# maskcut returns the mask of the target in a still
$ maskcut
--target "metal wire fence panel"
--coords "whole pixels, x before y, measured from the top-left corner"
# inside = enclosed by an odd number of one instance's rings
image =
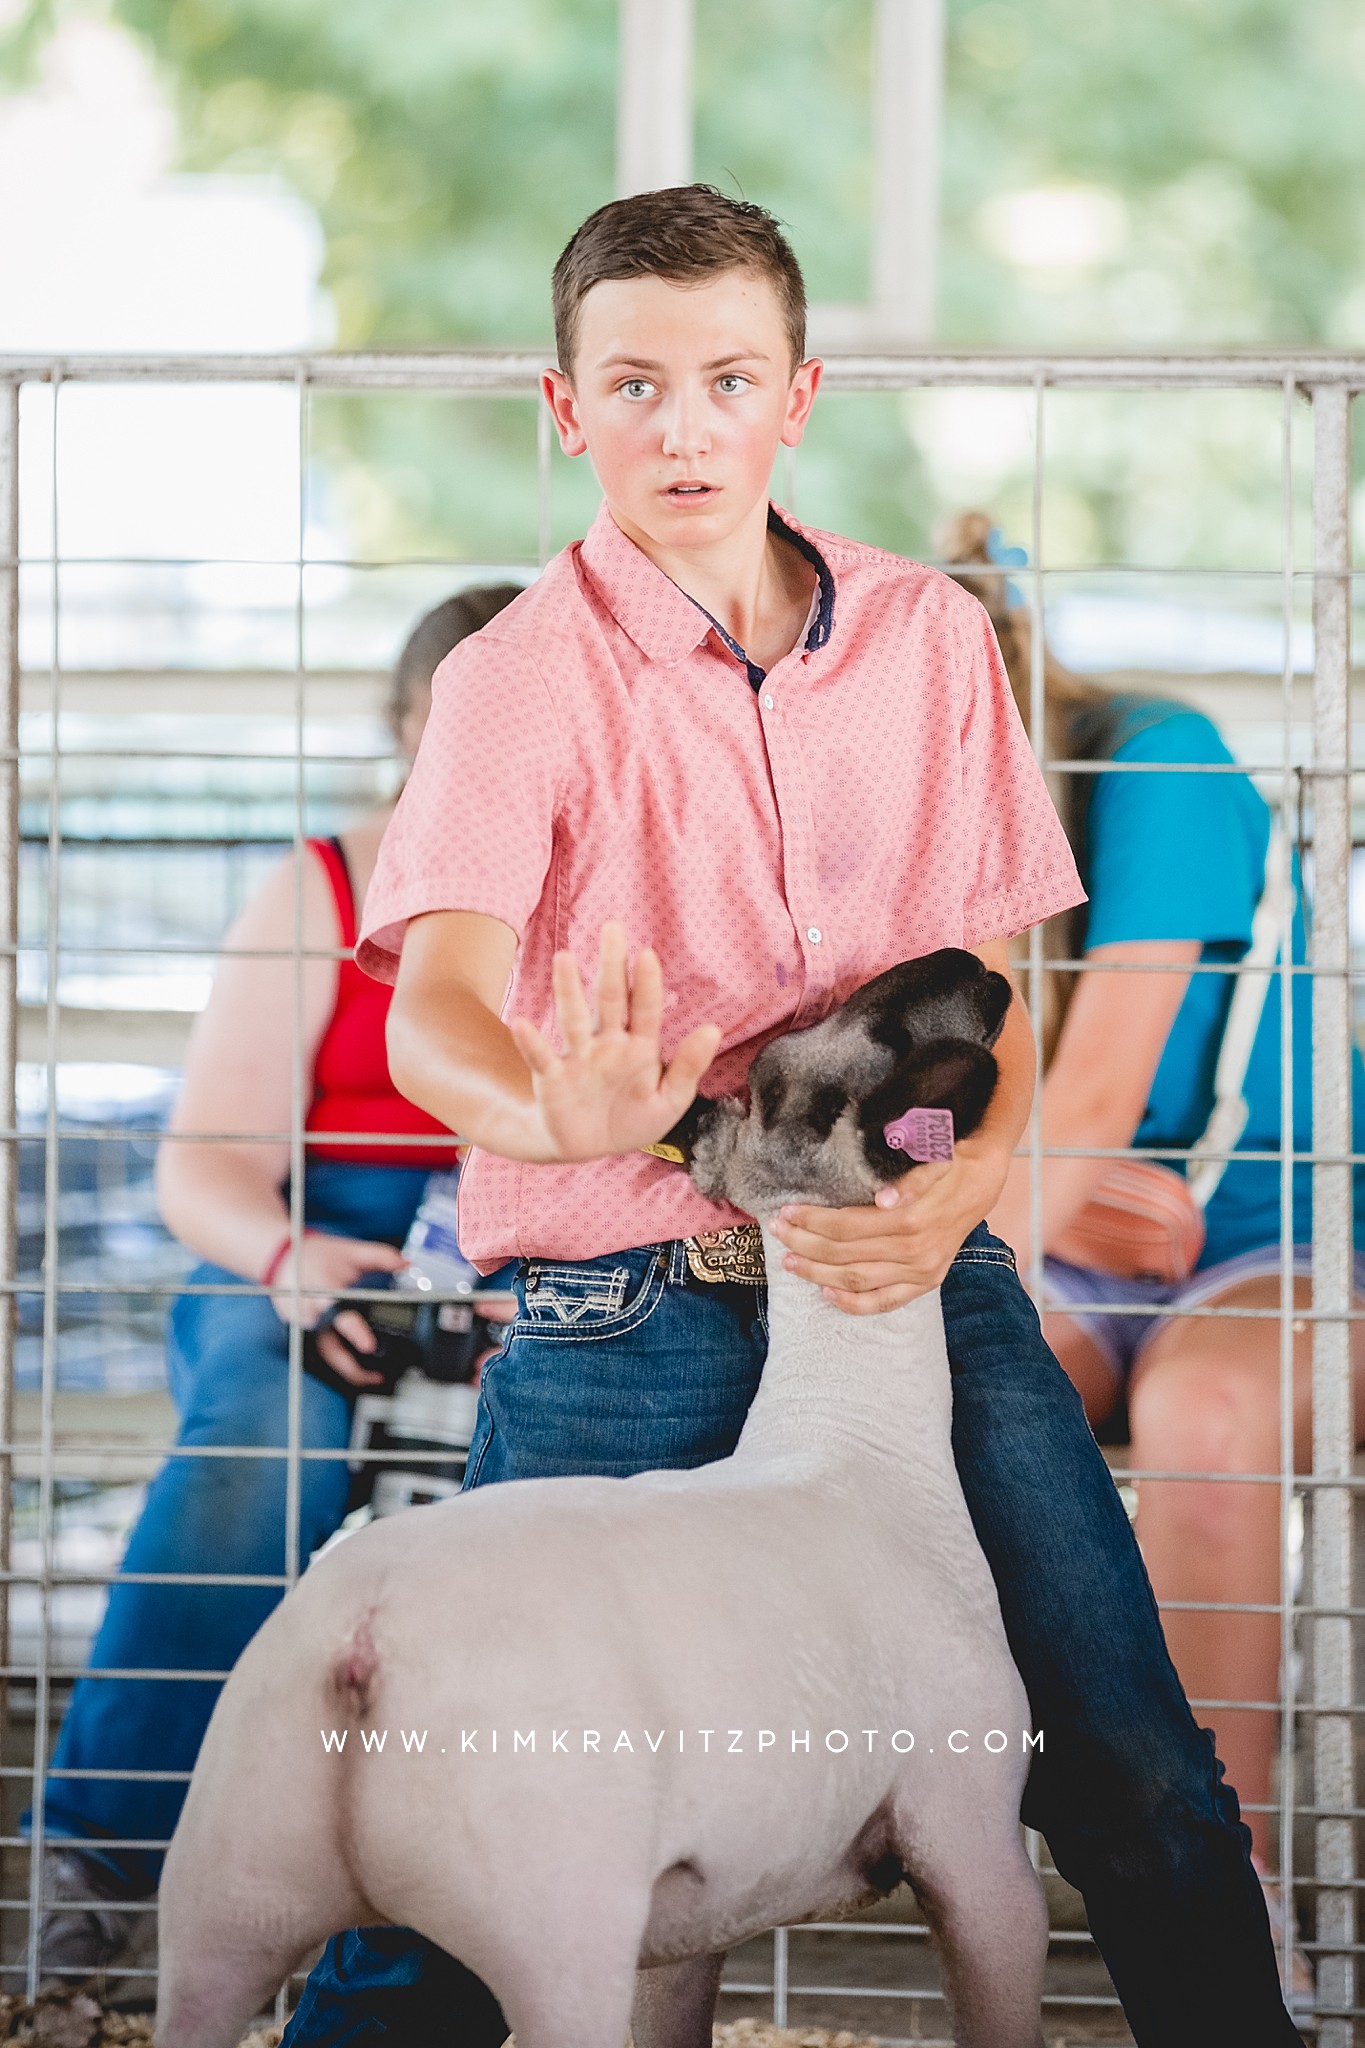
[[[167,1303],[227,1291],[215,1282],[185,1286],[188,1258],[159,1223],[151,1173],[187,1039],[235,916],[280,856],[347,822],[397,786],[376,706],[390,622],[480,575],[530,577],[556,543],[555,460],[545,410],[533,414],[538,356],[466,352],[356,356],[0,359],[0,1036],[0,1285],[15,1307],[0,1323],[0,1792],[4,1798],[3,1983],[35,1994],[43,1904],[53,1743],[110,1581],[276,1592],[308,1568],[300,1531],[305,1475],[354,1453],[303,1441],[303,1336],[290,1322],[285,1443],[181,1446],[176,1456],[259,1460],[285,1469],[279,1571],[119,1573],[123,1544],[175,1425],[160,1360]],[[1276,1718],[1275,1822],[1287,1965],[1298,1906],[1316,1971],[1317,2040],[1345,2048],[1365,2010],[1357,1987],[1358,1745],[1365,1734],[1355,1561],[1362,1525],[1353,1385],[1364,1307],[1354,1268],[1352,1059],[1365,975],[1351,932],[1356,847],[1365,839],[1352,742],[1352,397],[1365,386],[1365,358],[1307,353],[1228,356],[1008,356],[947,353],[831,358],[825,379],[842,406],[957,391],[967,407],[1009,391],[1027,486],[1027,560],[1009,567],[1032,625],[1031,727],[1036,753],[1055,789],[1080,776],[1164,773],[1251,776],[1277,822],[1285,882],[1298,871],[1313,914],[1307,959],[1294,961],[1294,889],[1285,886],[1267,1000],[1279,1012],[1279,1143],[1237,1152],[1276,1176],[1279,1242],[1257,1297],[1193,1302],[1176,1317],[1243,1331],[1274,1360],[1278,1398],[1274,1448],[1250,1465],[1138,1464],[1119,1442],[1107,1449],[1130,1512],[1162,1486],[1254,1490],[1273,1503],[1279,1558],[1277,1598],[1166,1599],[1166,1616],[1260,1616],[1278,1640],[1279,1687],[1271,1697],[1194,1700],[1196,1711]],[[1082,547],[1048,557],[1057,394],[1097,394],[1117,406],[1161,394],[1255,393],[1268,408],[1270,481],[1246,562],[1217,569],[1256,597],[1255,633],[1275,651],[1255,677],[1192,673],[1178,693],[1234,720],[1234,763],[1075,760],[1048,754],[1044,642],[1058,605],[1093,572]],[[272,385],[293,407],[288,549],[275,533],[258,583],[232,582],[251,562],[120,560],[65,541],[64,405],[77,388]],[[520,452],[478,561],[389,561],[369,547],[345,561],[318,553],[313,444],[321,393],[329,406],[460,403],[502,408]],[[787,1931],[730,1959],[730,2007],[793,2023],[874,2006],[885,2039],[905,2038],[902,2008],[926,2040],[939,2024],[922,1927],[863,1921]],[[303,890],[295,886],[289,1120],[231,1136],[287,1158],[290,1232],[301,1236],[310,1075],[305,1040],[305,972],[338,951],[304,945]],[[1060,1905],[1047,2003],[1054,2015],[1115,2005],[1102,1970]],[[1032,1220],[1031,1291],[1043,1301],[1044,1160],[1124,1158],[1131,1148],[1048,1144],[1037,1104],[1026,1139]],[[1040,1045],[1051,983],[1095,972],[1094,960],[1046,947],[1036,929],[1018,968]],[[1197,571],[1162,561],[1108,566],[1131,590],[1129,625],[1140,639],[1142,591],[1182,585],[1189,622]],[[810,459],[787,458],[781,493],[798,513],[838,454],[836,433]],[[100,1684],[205,1685],[222,1673],[121,1665],[91,1675]],[[1312,1294],[1295,1256],[1295,1170],[1312,1172]],[[50,393],[42,463],[21,455],[21,396]],[[1297,1122],[1293,1064],[1311,1015],[1312,1135]],[[374,1466],[449,1465],[449,1449],[371,1449]],[[125,1770],[82,1766],[83,1777],[183,1783],[185,1772]],[[267,591],[259,618],[239,633],[233,593]],[[1237,959],[1204,956],[1189,971],[1236,983]],[[1098,1321],[1133,1313],[1119,1294],[1086,1304]],[[1311,1428],[1301,1369],[1311,1353]],[[207,608],[186,625],[187,589]],[[117,625],[141,605],[152,625]],[[1183,1161],[1188,1147],[1143,1152]]]

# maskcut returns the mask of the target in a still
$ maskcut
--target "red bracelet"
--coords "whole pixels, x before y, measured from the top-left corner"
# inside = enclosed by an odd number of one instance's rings
[[[269,1287],[275,1279],[279,1269],[294,1243],[292,1229],[287,1231],[269,1259],[261,1276],[260,1284]],[[304,1237],[317,1233],[305,1227],[302,1233]]]

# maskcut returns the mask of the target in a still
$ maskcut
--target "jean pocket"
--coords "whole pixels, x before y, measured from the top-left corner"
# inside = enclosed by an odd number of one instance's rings
[[[657,1251],[643,1267],[614,1254],[581,1263],[550,1260],[529,1260],[522,1285],[520,1310],[511,1332],[516,1337],[550,1337],[561,1341],[618,1335],[636,1327],[658,1306],[667,1278],[666,1256]]]

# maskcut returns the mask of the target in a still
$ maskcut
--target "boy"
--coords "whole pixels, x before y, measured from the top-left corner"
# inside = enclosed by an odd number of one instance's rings
[[[650,1154],[706,1078],[708,1094],[733,1091],[770,1037],[814,1022],[885,966],[944,945],[965,945],[1006,973],[1008,936],[1082,899],[1074,865],[1019,723],[985,612],[948,578],[878,550],[805,529],[766,500],[776,448],[800,441],[822,368],[805,354],[802,275],[773,218],[700,185],[615,201],[578,229],[554,272],[558,367],[543,385],[566,454],[589,452],[606,500],[590,531],[497,620],[442,664],[423,750],[380,853],[357,957],[395,987],[388,1046],[397,1085],[476,1146],[461,1194],[461,1239],[481,1267],[519,1255],[521,1314],[485,1375],[466,1486],[523,1476],[698,1465],[732,1450],[762,1369],[767,1327],[752,1227]],[[865,1209],[793,1208],[779,1230],[791,1264],[851,1314],[876,1314],[940,1283],[954,1382],[954,1455],[1045,1751],[1034,1760],[1023,1811],[1080,1890],[1137,2040],[1154,2048],[1250,2048],[1299,2040],[1280,1999],[1265,1907],[1235,1796],[1179,1688],[1128,1522],[1070,1385],[1046,1347],[1008,1250],[984,1229],[1028,1113],[1035,1071],[1031,1031],[1017,1001],[996,1048],[1001,1078],[987,1121],[947,1165],[917,1167]],[[500,2043],[506,2027],[484,1985],[412,1931],[383,1927],[340,1936],[312,1974],[285,2043]],[[454,785],[452,763],[485,748],[502,765],[495,801]],[[677,2000],[707,1996],[720,1959],[678,1968]],[[575,962],[598,957],[594,1016]]]

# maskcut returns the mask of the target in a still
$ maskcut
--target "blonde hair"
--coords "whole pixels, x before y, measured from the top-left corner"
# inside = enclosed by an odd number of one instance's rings
[[[1010,602],[1005,571],[990,555],[989,543],[999,524],[983,511],[966,511],[944,520],[935,537],[936,558],[951,566],[949,572],[985,606],[995,630],[1016,703],[1026,730],[1032,735],[1032,616],[1028,609]],[[1078,712],[1109,702],[1109,692],[1060,662],[1043,641],[1044,706],[1043,758],[1048,761],[1073,757],[1073,734]],[[1042,993],[1042,1051],[1045,1066],[1050,1062],[1077,977],[1045,964]],[[1089,798],[1091,776],[1047,774],[1048,786],[1074,852],[1081,852],[1083,807]],[[1044,963],[1077,957],[1083,932],[1083,908],[1048,919],[1043,928]],[[1027,937],[1011,943],[1012,960],[1027,992]]]

